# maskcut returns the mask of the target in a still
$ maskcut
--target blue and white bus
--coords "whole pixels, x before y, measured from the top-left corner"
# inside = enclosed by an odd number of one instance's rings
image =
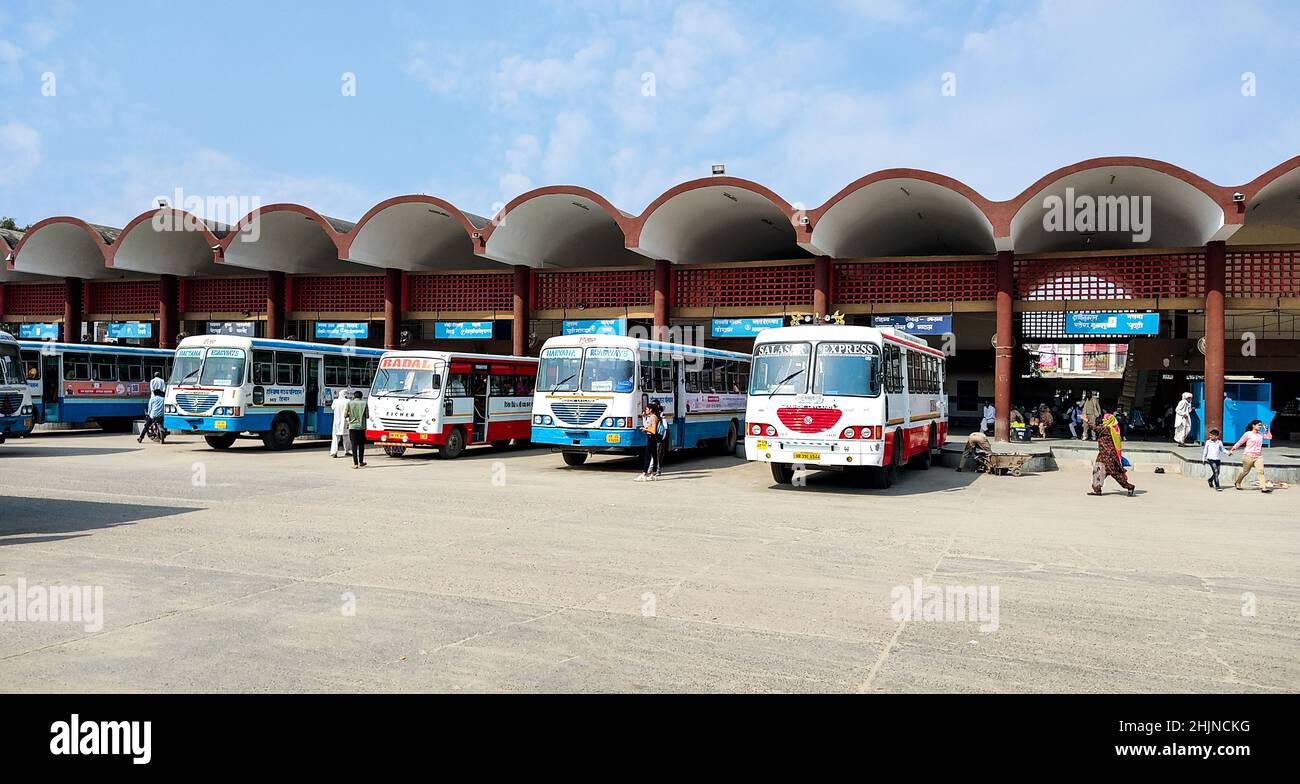
[[[661,403],[668,426],[668,450],[714,446],[724,453],[733,453],[743,431],[750,362],[750,355],[708,348],[610,335],[570,335],[550,338],[542,348],[533,405],[532,443],[552,446],[570,467],[584,464],[590,454],[635,454],[646,445],[646,435],[640,430],[642,410],[647,400]]]
[[[24,436],[30,432],[34,425],[34,413],[31,401],[31,395],[25,380],[25,372],[18,341],[6,332],[0,331],[0,443],[4,442],[8,436]]]
[[[200,433],[214,449],[228,449],[242,433],[256,434],[270,450],[287,449],[299,435],[331,434],[333,421],[331,403],[335,395],[350,390],[367,394],[383,351],[379,349],[221,335],[186,337],[178,347],[165,401],[164,428],[174,433]]]
[[[27,384],[33,401],[36,423],[66,423],[79,424],[93,421],[107,432],[128,432],[133,421],[144,417],[150,391],[148,383],[156,372],[166,377],[171,365],[173,350],[109,344],[79,344],[48,341],[19,341]]]

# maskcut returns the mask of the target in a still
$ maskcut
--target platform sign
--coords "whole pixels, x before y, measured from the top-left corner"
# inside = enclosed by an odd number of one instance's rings
[[[146,339],[152,337],[152,322],[132,321],[134,322],[110,322],[107,327],[107,337],[117,339]]]
[[[57,323],[23,323],[19,325],[19,339],[47,340],[57,340],[59,336],[59,329]]]
[[[620,318],[613,319],[564,320],[562,326],[562,335],[626,335],[627,328],[626,319]]]
[[[757,318],[716,318],[711,320],[711,336],[716,337],[726,337],[731,338],[742,337],[753,337],[763,330],[782,326],[784,322],[783,317],[759,317]]]
[[[1065,333],[1069,335],[1159,335],[1160,313],[1082,313],[1066,312]]]
[[[322,338],[331,339],[365,339],[369,337],[369,326],[367,322],[315,322],[315,336],[318,340]]]
[[[953,329],[953,318],[951,314],[943,315],[897,315],[873,316],[873,327],[891,327],[912,335],[921,336],[950,334]]]
[[[489,340],[494,338],[494,321],[447,322],[440,321],[435,323],[435,339],[482,339]]]
[[[208,321],[207,326],[207,334],[226,335],[245,337],[256,337],[256,321]]]

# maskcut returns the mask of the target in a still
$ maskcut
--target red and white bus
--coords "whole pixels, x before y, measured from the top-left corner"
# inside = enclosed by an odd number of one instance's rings
[[[796,466],[838,469],[860,474],[870,487],[890,487],[903,463],[925,469],[945,440],[948,426],[944,354],[917,338],[892,328],[824,324],[766,329],[755,340],[746,418],[746,450],[748,459],[769,463],[777,483],[791,484]]]
[[[437,447],[441,458],[456,458],[468,446],[486,443],[499,447],[530,439],[531,412],[538,360],[534,358],[432,351],[391,351],[383,353],[370,391],[367,441],[380,444],[389,456],[400,457],[410,447]]]

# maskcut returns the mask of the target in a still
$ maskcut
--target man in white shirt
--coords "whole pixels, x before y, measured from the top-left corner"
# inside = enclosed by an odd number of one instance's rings
[[[336,395],[332,403],[331,408],[333,415],[331,446],[331,455],[335,458],[347,456],[350,452],[350,439],[347,422],[347,408],[351,390],[340,390]]]
[[[151,395],[156,392],[161,392],[165,394],[166,388],[166,383],[160,372],[155,371],[154,375],[150,382],[150,391]]]
[[[979,432],[986,433],[991,426],[995,423],[996,411],[995,407],[991,401],[986,401],[983,410],[983,419],[981,420]]]

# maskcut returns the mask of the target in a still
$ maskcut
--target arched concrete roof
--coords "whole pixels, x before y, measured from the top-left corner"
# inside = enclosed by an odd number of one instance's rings
[[[900,255],[988,254],[995,251],[994,227],[988,216],[989,201],[961,182],[940,174],[916,169],[888,169],[864,176],[844,188],[807,216],[811,229],[810,237],[800,244],[812,253],[842,258]]]
[[[279,271],[290,274],[355,272],[359,268],[343,259],[346,253],[345,234],[353,229],[353,224],[339,219],[326,217],[303,205],[282,203],[262,207],[241,218],[222,242],[222,253],[217,262],[232,266],[265,271]]]
[[[1019,254],[1049,251],[1129,249],[1147,247],[1194,247],[1215,239],[1227,239],[1240,225],[1240,219],[1232,205],[1230,192],[1180,167],[1160,161],[1131,157],[1110,157],[1089,160],[1058,169],[1037,181],[1014,199],[991,205],[990,216],[1000,239]],[[1145,241],[1132,238],[1145,233],[1130,213],[1130,229],[1118,231],[1049,230],[1043,225],[1046,214],[1053,209],[1069,209],[1059,204],[1071,188],[1076,200],[1082,197],[1113,200],[1124,196],[1124,206],[1149,204],[1150,216],[1142,216],[1150,235]]]
[[[347,252],[345,257],[351,261],[376,267],[401,269],[408,271],[499,268],[499,264],[483,258],[475,253],[475,238],[488,224],[488,219],[462,211],[446,200],[424,195],[406,195],[388,199],[371,208],[347,236]]]
[[[141,213],[124,227],[109,253],[108,264],[111,268],[159,275],[202,276],[229,274],[237,270],[217,264],[215,248],[220,248],[222,240],[230,233],[229,227],[201,219],[189,212],[172,208],[159,208]]]
[[[1242,194],[1243,227],[1232,236],[1230,244],[1241,245],[1286,243],[1291,244],[1300,243],[1300,156],[1296,156],[1274,167],[1249,183],[1232,190]]]
[[[530,191],[515,198],[498,213],[484,232],[480,254],[502,262],[538,267],[548,265],[564,267],[587,266],[621,266],[643,262],[644,257],[628,249],[627,232],[634,218],[616,208],[602,196],[588,189],[575,186],[550,186]]]
[[[796,210],[785,200],[766,187],[751,181],[732,177],[718,176],[690,181],[671,188],[653,201],[641,215],[629,224],[628,246],[648,257],[682,263],[706,263],[732,261],[801,258],[810,254],[800,246],[794,223]]]
[[[60,216],[45,219],[35,224],[26,232],[13,250],[13,261],[9,264],[10,271],[60,277],[91,278],[120,277],[108,270],[107,261],[112,243],[116,240],[120,230],[88,223],[76,217]]]
[[[6,229],[0,229],[0,283],[9,282],[52,282],[53,278],[27,273],[12,271],[13,252],[23,237],[23,232]]]

